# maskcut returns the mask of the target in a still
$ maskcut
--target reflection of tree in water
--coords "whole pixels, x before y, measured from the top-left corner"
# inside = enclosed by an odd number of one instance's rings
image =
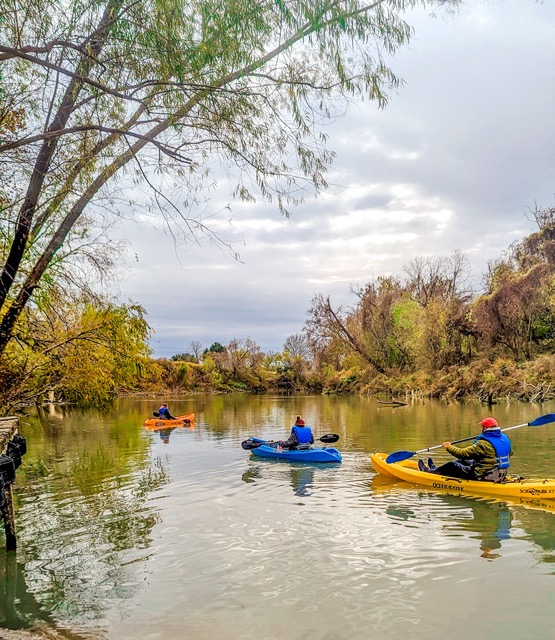
[[[37,621],[51,622],[52,619],[48,611],[44,610],[27,587],[24,574],[24,565],[18,562],[15,553],[9,553],[4,549],[0,549],[0,626],[11,629],[31,628]]]
[[[0,549],[0,626],[2,630],[0,637],[2,640],[7,633],[6,629],[17,631],[17,637],[20,637],[21,630],[28,629],[24,637],[78,640],[86,640],[91,638],[90,630],[84,629],[82,635],[75,627],[70,630],[61,625],[57,625],[53,615],[36,599],[26,583],[24,565],[18,562],[16,553]],[[105,637],[103,633],[95,630],[94,637],[98,639]]]
[[[82,468],[74,477],[72,466],[66,476],[49,475],[42,483],[35,482],[20,499],[21,503],[18,514],[19,554],[24,560],[18,578],[29,597],[41,603],[41,611],[52,612],[52,616],[59,620],[85,621],[97,619],[101,616],[107,600],[128,598],[135,593],[137,581],[134,561],[144,556],[140,550],[149,548],[153,526],[159,522],[159,513],[148,503],[148,496],[153,491],[167,483],[167,473],[159,459],[145,469],[148,461],[135,461],[136,469],[130,464],[125,474],[116,474],[98,484],[90,482],[86,496],[79,490],[87,471]],[[129,561],[122,561],[122,554],[132,551]],[[83,457],[91,464],[96,459],[96,455]],[[15,587],[8,578],[7,590]],[[40,619],[48,621],[48,614],[43,614]],[[95,476],[90,468],[89,481]]]

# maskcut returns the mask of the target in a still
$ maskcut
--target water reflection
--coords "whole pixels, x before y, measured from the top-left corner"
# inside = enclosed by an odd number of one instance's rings
[[[196,427],[192,424],[185,425],[187,426],[182,425],[168,426],[163,427],[153,426],[146,426],[145,429],[149,432],[157,432],[163,444],[169,444],[171,434],[177,429],[189,431],[193,431]]]
[[[503,500],[435,491],[423,491],[421,487],[413,487],[395,480],[376,475],[371,482],[372,492],[390,495],[386,512],[393,520],[409,523],[421,520],[422,506],[421,499],[425,496],[431,499],[430,507],[436,520],[444,522],[443,528],[447,533],[454,534],[460,531],[467,532],[469,538],[479,540],[479,551],[482,558],[493,560],[501,557],[504,542],[516,537],[528,539],[540,549],[541,561],[546,562],[554,562],[555,538],[555,520],[552,514],[555,510],[555,501],[515,499],[507,498]],[[538,519],[545,519],[545,524],[540,528],[543,534],[538,534]],[[530,534],[525,529],[526,523],[530,523]],[[537,510],[546,512],[538,515]],[[518,529],[518,537],[514,534]]]
[[[478,499],[470,499],[446,495],[441,497],[442,502],[457,508],[470,509],[472,518],[456,520],[450,527],[455,530],[459,529],[467,531],[471,534],[469,537],[480,541],[479,547],[481,551],[481,557],[491,560],[501,557],[502,541],[511,539],[512,515],[506,502],[489,501]]]
[[[293,487],[293,491],[296,496],[305,497],[312,495],[314,483],[314,468],[305,465],[304,467],[298,467],[300,468],[292,467],[291,470],[291,486]]]
[[[247,483],[253,483],[263,478],[267,480],[271,479],[275,479],[279,476],[282,481],[288,475],[294,495],[301,497],[310,497],[313,493],[315,482],[315,473],[320,470],[317,467],[303,463],[277,461],[273,460],[265,460],[263,465],[253,465],[246,471],[242,474],[242,480]],[[266,474],[263,473],[266,468]]]
[[[164,444],[169,444],[169,439],[172,432],[176,427],[172,428],[169,428],[159,429],[158,433],[159,433],[160,438]]]
[[[52,622],[51,613],[44,609],[29,590],[25,578],[24,565],[16,560],[16,553],[8,553],[3,548],[0,552],[0,626],[10,629],[16,629],[29,628],[38,622]]]
[[[469,533],[468,538],[479,540],[480,557],[492,560],[501,557],[502,542],[510,539],[513,515],[506,503],[502,502],[481,500],[477,498],[438,494],[430,496],[437,499],[434,509],[438,520],[444,521],[443,529],[450,535],[457,534],[460,530]],[[392,519],[406,521],[417,520],[419,516],[417,508],[400,503],[389,506],[385,511]],[[450,507],[446,515],[444,506]],[[407,496],[408,500],[412,502],[414,497]]]

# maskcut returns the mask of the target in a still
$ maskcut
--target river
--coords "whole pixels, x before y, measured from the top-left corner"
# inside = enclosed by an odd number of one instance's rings
[[[145,430],[142,423],[157,408],[160,398],[125,398],[107,415],[59,408],[50,415],[20,418],[28,449],[14,487],[18,551],[8,555],[1,549],[0,637],[10,638],[9,632],[88,640],[148,640],[185,638],[195,640],[353,640],[446,637],[452,640],[552,640],[555,628],[555,501],[530,505],[438,493],[386,481],[372,470],[370,451],[414,450],[480,433],[479,419],[491,414],[505,427],[526,423],[555,409],[555,404],[502,403],[488,408],[476,403],[411,402],[406,406],[393,406],[360,397],[205,395],[167,398],[173,415],[196,412],[195,425],[163,433]],[[315,434],[338,433],[342,464],[310,465],[258,459],[240,447],[240,442],[250,436],[286,438],[297,413],[312,426]],[[512,472],[555,477],[555,422],[541,427],[524,427],[510,431],[514,452]],[[440,452],[434,456],[439,463],[449,458]]]

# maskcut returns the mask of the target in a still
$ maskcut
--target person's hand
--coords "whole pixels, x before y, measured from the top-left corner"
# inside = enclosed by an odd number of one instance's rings
[[[451,442],[446,441],[442,443],[442,446],[445,448],[449,447],[450,445],[451,447]]]

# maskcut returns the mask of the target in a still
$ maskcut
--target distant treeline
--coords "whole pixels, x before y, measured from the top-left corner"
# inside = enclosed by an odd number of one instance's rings
[[[268,391],[317,390],[324,393],[346,393],[459,398],[472,395],[488,402],[501,398],[516,398],[539,402],[555,395],[555,208],[537,209],[532,212],[539,231],[508,248],[504,255],[491,261],[483,278],[484,290],[478,295],[470,289],[471,274],[467,258],[460,252],[437,258],[416,258],[403,268],[403,277],[380,277],[353,293],[357,302],[350,308],[334,307],[329,297],[321,294],[314,297],[302,332],[286,339],[281,353],[264,354],[252,339],[232,340],[226,347],[216,342],[208,350],[193,342],[188,353],[177,354],[170,360],[159,360],[156,365],[164,371],[159,381],[169,389],[188,391],[204,390],[227,391]]]
[[[193,340],[186,351],[167,359],[152,359],[148,344],[151,332],[140,305],[116,305],[82,293],[79,297],[61,293],[46,305],[29,308],[18,324],[17,340],[11,342],[0,362],[0,392],[3,413],[48,401],[67,402],[103,408],[119,395],[133,393],[309,392],[378,395],[382,400],[415,397],[460,398],[471,395],[489,403],[506,397],[538,402],[555,397],[555,208],[532,210],[538,230],[489,263],[481,294],[472,291],[469,263],[460,251],[447,257],[416,258],[404,267],[400,277],[380,277],[353,292],[355,303],[350,307],[335,307],[329,297],[320,293],[312,299],[303,330],[287,338],[280,353],[264,353],[252,338],[234,339],[225,345],[215,342],[208,348]]]

